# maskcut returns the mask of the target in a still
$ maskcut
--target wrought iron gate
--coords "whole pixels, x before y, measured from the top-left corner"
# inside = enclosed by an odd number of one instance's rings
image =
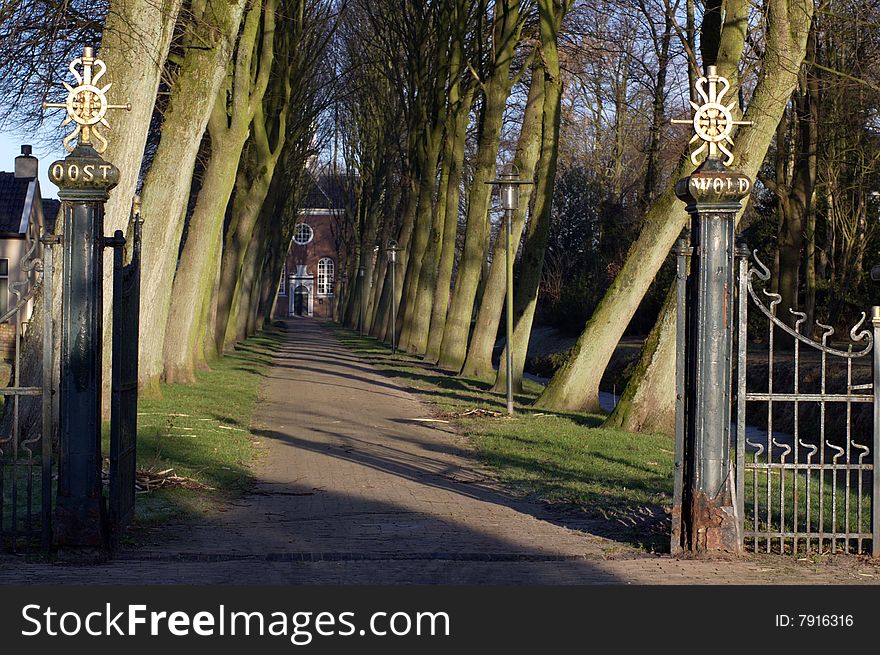
[[[3,397],[0,431],[0,542],[11,551],[32,548],[39,543],[45,550],[51,546],[51,523],[53,503],[54,432],[53,387],[55,372],[52,311],[53,246],[58,240],[50,235],[40,239],[36,233],[37,226],[32,223],[25,236],[25,252],[20,261],[16,274],[9,270],[9,290],[16,302],[0,316],[0,324],[8,326],[13,338],[10,380],[0,390]],[[32,339],[25,339],[31,323],[39,325],[40,332],[31,332]],[[34,306],[41,288],[42,292],[40,307]]]
[[[115,544],[121,533],[133,518],[135,495],[137,425],[137,396],[141,242],[142,223],[136,203],[133,209],[133,244],[131,261],[124,265],[124,246],[126,241],[119,229],[108,242],[114,249],[111,406],[109,515],[111,542]]]
[[[769,282],[770,272],[754,253],[754,265],[750,265],[747,252],[740,252],[738,278],[737,381],[736,396],[736,487],[738,511],[745,547],[757,552],[803,553],[808,552],[867,552],[880,556],[880,476],[874,473],[880,469],[880,353],[875,345],[880,337],[880,306],[872,309],[873,330],[864,329],[865,313],[850,331],[848,343],[842,346],[831,341],[835,329],[817,322],[822,332],[818,342],[802,331],[807,315],[790,310],[790,325],[776,314],[782,297],[755,284]],[[749,306],[757,307],[762,327],[766,324],[767,372],[763,375],[763,356],[748,351]],[[786,348],[779,348],[779,338],[787,340]],[[756,411],[761,427],[756,427]]]

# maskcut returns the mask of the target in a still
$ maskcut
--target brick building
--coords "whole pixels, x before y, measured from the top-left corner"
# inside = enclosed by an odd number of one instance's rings
[[[331,175],[309,175],[309,187],[295,229],[281,277],[275,311],[275,317],[302,316],[312,316],[322,318],[332,318],[335,302],[336,281],[339,273],[340,247],[337,222],[344,212],[345,193],[338,179]]]

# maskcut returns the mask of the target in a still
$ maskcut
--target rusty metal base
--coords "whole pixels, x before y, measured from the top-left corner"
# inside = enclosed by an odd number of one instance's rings
[[[103,548],[107,546],[106,531],[106,511],[103,497],[81,499],[58,496],[53,523],[53,542],[56,546],[69,547],[84,547]]]
[[[690,512],[689,538],[691,552],[723,552],[742,555],[742,541],[740,537],[736,512],[730,490],[726,485],[716,497],[711,499],[702,492],[696,492],[693,497]]]

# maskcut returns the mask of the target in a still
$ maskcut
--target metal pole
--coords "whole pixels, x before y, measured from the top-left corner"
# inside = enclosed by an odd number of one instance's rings
[[[392,320],[391,324],[392,340],[392,350],[393,354],[396,354],[397,345],[396,342],[396,331],[397,309],[396,293],[395,288],[396,266],[396,254],[394,254],[392,260],[391,282],[392,308]]]
[[[678,181],[675,190],[691,217],[691,271],[687,285],[685,345],[685,399],[679,406],[684,415],[684,477],[680,523],[677,527],[683,534],[683,546],[693,551],[715,550],[741,552],[742,544],[729,452],[732,391],[732,351],[734,280],[734,227],[741,200],[751,191],[751,179],[726,167],[733,162],[733,155],[727,148],[735,125],[748,125],[750,121],[736,120],[722,100],[730,85],[726,78],[719,76],[715,65],[709,65],[705,75],[697,81],[696,90],[704,103],[699,106],[693,103],[694,115],[691,119],[675,119],[671,122],[691,125],[696,133],[691,142],[703,141],[689,156],[697,168],[692,175]],[[701,153],[709,156],[700,164]]]
[[[741,200],[751,188],[750,179],[727,169],[719,158],[710,157],[691,176],[680,181],[676,188],[677,195],[685,201],[692,219],[691,240],[693,249],[688,299],[686,365],[687,377],[685,411],[686,488],[682,516],[686,545],[692,550],[717,550],[740,552],[741,546],[729,453],[732,390],[731,377],[732,355],[732,315],[734,252],[734,222]]]
[[[744,492],[745,466],[746,401],[747,387],[746,379],[748,346],[747,335],[748,300],[748,263],[749,251],[745,242],[739,242],[736,247],[736,256],[739,261],[737,276],[738,287],[736,320],[737,326],[737,410],[735,484],[735,491],[739,539],[743,539],[744,525],[744,508],[745,496]]]
[[[360,289],[359,308],[359,332],[362,337],[364,334],[364,313],[365,291],[365,285],[364,268],[362,265],[358,271],[358,276]]]
[[[682,238],[678,242],[675,249],[676,259],[676,399],[672,515],[671,538],[671,553],[676,554],[682,550],[682,531],[681,527],[685,449],[685,408],[686,404],[685,343],[687,309],[686,304],[687,276],[687,260],[691,250],[686,239]]]
[[[43,326],[43,358],[42,437],[41,444],[42,466],[41,488],[43,496],[41,521],[42,525],[41,545],[45,552],[51,548],[52,534],[52,504],[45,499],[51,499],[52,489],[52,444],[54,436],[53,423],[54,413],[53,409],[52,388],[54,368],[54,352],[53,321],[48,318],[52,316],[53,300],[53,274],[54,269],[53,248],[58,242],[57,237],[47,235],[42,238],[43,248],[43,316],[47,318]]]
[[[513,387],[512,377],[513,355],[512,351],[513,345],[513,264],[512,241],[512,223],[513,213],[512,209],[506,209],[506,272],[507,276],[506,293],[506,351],[507,355],[506,360],[507,373],[506,378],[507,406],[507,413],[512,416],[514,412]]]
[[[872,455],[873,462],[872,479],[872,494],[871,517],[872,545],[871,553],[873,557],[880,557],[880,346],[880,306],[872,306],[873,340],[873,432]]]

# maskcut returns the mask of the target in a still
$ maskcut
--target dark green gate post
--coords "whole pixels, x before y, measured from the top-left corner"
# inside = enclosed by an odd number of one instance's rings
[[[103,236],[104,204],[119,178],[119,170],[101,158],[91,146],[79,145],[67,158],[53,164],[50,170],[51,180],[59,186],[59,198],[63,204],[63,263],[60,378],[60,453],[59,486],[54,527],[55,543],[71,546],[102,546],[105,541],[105,511],[101,479],[101,388],[102,382]]]
[[[734,227],[741,200],[752,190],[749,178],[726,167],[734,159],[726,147],[733,126],[743,121],[734,121],[730,113],[735,102],[726,106],[720,101],[730,84],[710,66],[696,87],[705,104],[696,108],[693,121],[679,121],[693,124],[696,137],[704,142],[691,156],[694,163],[701,153],[708,150],[708,156],[692,175],[678,181],[676,195],[686,203],[691,219],[691,267],[687,287],[685,316],[684,401],[678,405],[684,413],[684,465],[680,512],[673,511],[682,524],[672,528],[681,535],[681,546],[684,550],[741,552],[742,545],[740,520],[737,514],[733,471],[730,455],[732,380],[732,348],[734,295]]]
[[[106,544],[106,509],[102,491],[101,425],[103,275],[104,223],[104,205],[119,179],[119,170],[100,156],[107,144],[99,130],[108,109],[130,107],[108,105],[105,94],[109,85],[99,88],[96,84],[106,69],[102,61],[94,59],[92,48],[86,47],[82,57],[72,62],[71,68],[81,65],[82,74],[75,73],[79,86],[69,87],[66,103],[44,103],[44,107],[63,107],[76,127],[63,143],[70,153],[65,159],[54,162],[49,169],[49,177],[58,187],[63,209],[63,263],[60,374],[60,457],[57,501],[53,526],[53,538],[56,545],[101,547]],[[76,137],[79,143],[73,149],[68,143]]]

